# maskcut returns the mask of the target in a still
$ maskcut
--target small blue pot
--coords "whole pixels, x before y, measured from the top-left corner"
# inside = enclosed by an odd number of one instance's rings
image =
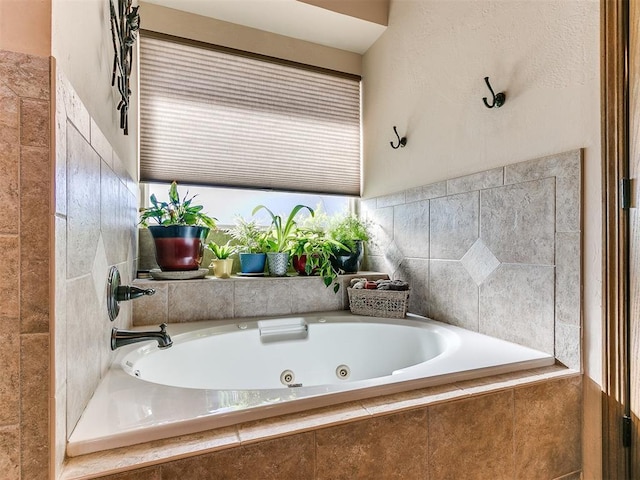
[[[266,253],[240,253],[239,256],[241,267],[241,273],[263,273],[265,268],[266,257]]]

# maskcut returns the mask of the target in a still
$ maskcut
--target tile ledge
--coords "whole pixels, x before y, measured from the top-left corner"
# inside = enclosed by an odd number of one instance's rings
[[[158,280],[151,278],[135,278],[132,283],[169,284],[192,282],[205,282],[209,281],[220,282],[273,281],[283,280],[288,281],[306,281],[321,278],[317,275],[304,275],[292,274],[284,276],[272,276],[268,275],[256,276],[241,276],[234,273],[230,278],[224,279],[218,278],[212,275],[208,275],[203,278],[197,279],[173,280]],[[351,274],[343,274],[338,276],[339,279],[346,279],[371,276],[388,278],[388,274],[383,272],[369,271],[361,271]]]
[[[539,383],[581,376],[581,372],[557,365],[445,385],[432,387],[340,404],[274,418],[255,421],[208,431],[75,457],[66,459],[59,480],[84,480],[151,467],[168,462],[249,444],[353,422],[369,418],[422,408],[436,404],[504,390],[524,387]]]

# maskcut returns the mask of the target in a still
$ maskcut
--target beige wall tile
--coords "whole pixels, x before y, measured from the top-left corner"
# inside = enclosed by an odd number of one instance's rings
[[[283,480],[314,479],[314,470],[313,433],[305,433],[283,438],[276,439],[237,448],[177,461],[161,466],[162,479],[196,479],[219,480],[235,479],[250,480]]]
[[[581,469],[581,377],[563,379],[515,389],[515,429],[516,477],[520,480],[546,478],[553,479]]]
[[[21,99],[20,116],[20,144],[26,146],[49,147],[49,123],[50,119],[49,104],[49,100],[37,100],[25,98]]]
[[[16,327],[20,321],[16,318],[0,318],[0,327],[3,333],[0,336],[0,341],[2,345],[2,349],[0,349],[0,426],[5,425],[15,424],[19,423],[20,403],[20,335]]]
[[[460,260],[474,244],[479,236],[479,191],[458,194],[431,200],[427,208],[430,212],[430,220],[423,228],[429,231],[430,239],[429,250],[423,254],[426,258],[439,259]],[[399,207],[395,207],[397,213]]]
[[[554,266],[502,264],[480,286],[479,319],[479,332],[530,347],[554,355]]]
[[[421,409],[408,412],[385,416],[321,430],[316,433],[316,480],[384,479],[415,480],[427,478],[427,409]]]
[[[82,135],[67,122],[67,190],[68,194],[67,203],[67,240],[68,244],[67,271],[68,278],[74,278],[89,273],[92,267],[100,231],[100,174],[101,160]]]
[[[49,478],[49,380],[50,376],[49,357],[49,334],[34,334],[32,335],[22,335],[21,346],[21,370],[20,379],[21,403],[21,479],[41,479],[45,480]]]
[[[18,233],[19,188],[19,158],[20,154],[19,141],[19,98],[5,85],[0,80],[0,186],[0,203],[3,207],[4,212],[0,217],[0,234]]]
[[[495,169],[485,171],[465,176],[452,179],[446,181],[448,195],[490,188],[503,185],[504,179],[504,168],[500,167]]]
[[[139,288],[146,289],[151,288],[155,290],[155,294],[151,296],[145,296],[135,300],[132,304],[133,314],[133,324],[138,326],[145,325],[158,325],[168,321],[168,294],[169,286],[168,282],[138,281],[134,285]]]
[[[513,437],[514,432],[513,423],[513,391],[505,391],[429,407],[429,480],[468,478],[472,471],[474,480],[491,480],[519,478],[514,476]]]
[[[118,474],[99,477],[96,478],[107,480],[162,480],[161,471],[160,467],[153,467],[151,468],[141,469],[130,472],[126,472]],[[187,477],[181,477],[186,480]]]
[[[292,314],[292,300],[290,292],[290,281],[286,279],[271,279],[264,281],[257,279],[249,279],[245,282],[237,282],[235,289],[235,297],[234,314],[238,317],[246,317],[270,315]]]
[[[0,471],[4,480],[20,480],[20,434],[18,426],[8,426],[6,427],[0,427]]]
[[[67,358],[61,360],[67,362],[67,432],[71,432],[98,384],[101,373],[101,350],[108,347],[110,330],[104,331],[97,302],[92,277],[89,275],[67,282],[67,347],[70,354]]]
[[[2,252],[2,261],[0,261],[0,291],[2,291],[2,302],[0,302],[0,317],[8,317],[18,319],[20,314],[19,309],[19,268],[20,264],[19,245],[19,240],[18,236],[12,235],[10,236],[0,235],[0,252]]]
[[[175,281],[168,284],[168,322],[180,322],[212,319],[233,318],[234,281],[212,280],[206,281],[195,281]]]
[[[480,191],[480,236],[485,244],[501,262],[512,263],[554,265],[555,223],[555,179],[549,178],[529,182],[516,184]]]
[[[393,207],[394,226],[393,231],[393,238],[396,245],[404,257],[421,258],[429,258],[430,238],[429,222],[430,217],[429,208],[429,201],[422,201],[399,205]]]
[[[51,185],[48,173],[50,168],[49,150],[45,147],[30,147],[24,146],[21,148],[20,183],[21,192],[20,199],[20,214],[21,304],[21,332],[26,333],[43,333],[48,331],[49,319],[49,261],[48,250],[42,246],[49,245],[50,235],[49,229],[50,217],[50,193]]]
[[[0,50],[0,77],[7,86],[19,96],[24,97],[47,100],[49,99],[50,84],[49,67],[49,58],[30,55],[19,53]]]

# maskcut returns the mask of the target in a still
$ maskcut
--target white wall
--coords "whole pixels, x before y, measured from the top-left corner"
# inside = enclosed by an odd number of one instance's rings
[[[130,98],[129,125],[129,135],[125,136],[119,126],[119,112],[115,109],[120,99],[116,88],[111,86],[111,78],[114,54],[110,26],[109,0],[51,0],[51,53],[56,59],[58,68],[62,70],[87,109],[90,116],[109,142],[132,178],[138,179],[137,154],[138,116],[137,103],[138,90],[136,83],[137,58],[134,59],[134,71],[131,82],[133,92]]]
[[[588,357],[586,364],[589,374],[600,383],[601,209],[599,59],[599,5],[597,1],[460,1],[396,0],[392,2],[388,29],[365,55],[363,61],[364,197],[372,197],[508,164],[578,148],[585,148],[585,250],[584,267]],[[506,104],[498,109],[487,109],[481,99],[489,94],[483,79],[488,75],[495,90],[507,92]],[[409,138],[407,148],[392,150],[388,142],[394,140],[393,125]]]
[[[600,8],[597,0],[570,1],[454,0],[392,0],[387,30],[363,57],[364,198],[368,198],[508,164],[579,148],[584,148],[583,233],[583,275],[584,369],[594,384],[602,385],[602,246],[600,92]],[[489,94],[483,79],[489,76],[495,91],[506,91],[506,104],[499,109],[486,109],[481,98]],[[392,150],[388,142],[395,139],[392,128],[395,124],[408,138],[407,148]]]

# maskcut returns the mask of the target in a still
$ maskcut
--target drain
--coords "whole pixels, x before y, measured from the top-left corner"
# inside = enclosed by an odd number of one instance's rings
[[[293,383],[295,379],[295,375],[293,371],[289,370],[284,370],[280,375],[280,381],[283,385],[289,386]]]
[[[336,368],[336,375],[339,379],[344,380],[348,379],[351,373],[350,368],[346,365],[341,365]]]

